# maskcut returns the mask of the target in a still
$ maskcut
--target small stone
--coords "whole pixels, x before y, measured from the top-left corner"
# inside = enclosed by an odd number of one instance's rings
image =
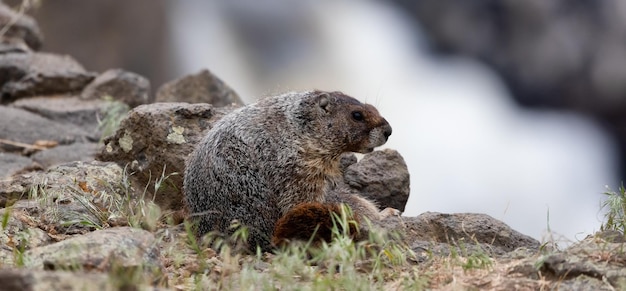
[[[135,107],[144,104],[149,103],[150,83],[148,79],[140,75],[120,69],[111,69],[101,74],[97,77],[88,85],[84,89],[81,94],[81,98],[86,99],[102,99],[108,97],[121,101],[127,104],[131,107]]]
[[[403,158],[396,150],[386,149],[381,151],[375,151],[366,155],[357,163],[352,164],[345,169],[344,179],[346,184],[357,191],[362,195],[377,202],[381,210],[389,207],[404,211],[406,203],[408,199],[410,190],[410,178],[407,166]]]
[[[217,77],[207,70],[203,70],[196,74],[189,75],[165,84],[157,91],[156,102],[177,102],[200,103],[209,103],[216,107],[221,107],[235,104],[239,105],[243,105],[243,103],[238,95],[227,85]]]

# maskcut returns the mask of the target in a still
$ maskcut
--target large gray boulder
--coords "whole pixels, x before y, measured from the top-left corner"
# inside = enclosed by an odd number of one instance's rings
[[[391,217],[384,220],[379,224],[384,230],[401,233],[407,244],[418,254],[426,252],[446,255],[450,254],[452,248],[459,249],[470,252],[479,251],[495,256],[503,255],[522,247],[537,251],[540,245],[538,241],[513,229],[504,223],[485,214],[471,213],[464,213],[448,214],[432,212],[427,212],[414,217]]]
[[[192,152],[195,146],[216,121],[234,109],[232,107],[216,108],[209,104],[167,103],[155,103],[136,107],[130,111],[114,135],[105,138],[104,146],[97,156],[98,160],[115,162],[134,174],[130,177],[142,188],[147,185],[148,197],[154,197],[156,203],[165,209],[171,209],[178,210],[183,208],[183,198],[182,194],[183,178],[186,157]],[[163,176],[169,176],[155,194],[154,184]]]

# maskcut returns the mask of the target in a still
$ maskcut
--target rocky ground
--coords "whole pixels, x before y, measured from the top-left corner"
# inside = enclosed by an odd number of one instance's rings
[[[484,214],[458,214],[424,213],[416,217],[388,218],[381,227],[396,237],[359,244],[339,240],[336,244],[340,251],[329,247],[322,257],[282,252],[244,256],[197,243],[189,234],[182,205],[182,176],[185,158],[202,135],[218,119],[242,104],[237,94],[207,70],[168,82],[152,95],[149,79],[121,69],[112,69],[101,73],[89,72],[71,57],[39,52],[42,41],[36,22],[0,4],[0,28],[9,27],[0,38],[0,205],[0,290],[134,290],[138,287],[157,290],[220,289],[325,289],[329,286],[387,289],[422,288],[441,290],[489,289],[498,290],[613,290],[626,288],[624,237],[621,233],[606,232],[591,236],[560,251],[552,241],[543,244]],[[352,154],[341,159],[345,184],[376,201],[383,207],[392,207],[403,210],[409,194],[409,174],[400,153],[390,149],[366,155],[358,161]],[[347,254],[351,259],[332,266],[333,260]],[[355,254],[351,250],[367,250],[367,255]]]

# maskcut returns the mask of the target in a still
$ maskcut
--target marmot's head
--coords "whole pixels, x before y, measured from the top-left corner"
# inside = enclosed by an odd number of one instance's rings
[[[333,154],[339,154],[345,152],[369,153],[376,147],[383,145],[391,134],[393,130],[389,124],[372,105],[361,103],[356,99],[339,92],[330,92],[314,91],[305,93],[309,95],[301,99],[300,110],[301,114],[297,117],[298,122],[305,132],[311,132],[313,138],[317,140],[316,144],[323,144],[323,148],[315,148],[320,151],[329,151]]]

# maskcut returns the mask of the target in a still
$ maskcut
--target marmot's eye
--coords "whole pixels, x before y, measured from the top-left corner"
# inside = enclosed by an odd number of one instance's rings
[[[364,116],[362,112],[358,111],[353,111],[352,114],[352,118],[357,121],[362,121],[364,120]]]

